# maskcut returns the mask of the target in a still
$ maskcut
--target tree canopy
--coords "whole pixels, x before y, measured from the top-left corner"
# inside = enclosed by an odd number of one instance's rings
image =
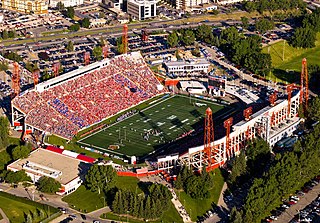
[[[27,158],[29,154],[31,151],[31,144],[27,144],[29,145],[21,145],[17,146],[14,148],[13,148],[12,152],[12,156],[13,160],[15,160],[23,158]]]
[[[170,33],[167,37],[167,42],[170,47],[176,47],[178,44],[178,40],[179,40],[177,35],[176,32],[174,32]]]
[[[86,187],[90,189],[92,191],[96,191],[100,194],[103,189],[109,189],[114,184],[116,177],[116,172],[112,166],[108,165],[95,165],[91,166],[85,178],[85,183]]]
[[[31,181],[31,178],[26,174],[24,170],[21,170],[16,172],[10,171],[5,172],[4,180],[9,183],[13,183],[15,184],[20,182]]]
[[[43,176],[38,180],[37,185],[37,189],[42,192],[47,193],[54,193],[58,192],[61,187],[61,184],[57,181],[54,179],[50,177]]]
[[[85,17],[87,18],[82,19],[81,22],[81,26],[84,28],[89,28],[90,26],[90,22],[89,18]]]
[[[101,46],[97,46],[93,48],[93,55],[96,59],[97,60],[101,60],[103,58],[102,55],[102,47]]]
[[[9,141],[8,137],[9,133],[9,122],[7,118],[3,116],[0,116],[0,151],[4,149],[9,145]]]

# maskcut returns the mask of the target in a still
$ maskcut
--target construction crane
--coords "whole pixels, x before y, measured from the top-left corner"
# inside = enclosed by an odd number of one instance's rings
[[[19,64],[16,62],[14,62],[13,67],[14,65],[13,69],[12,80],[12,86],[13,92],[12,97],[14,97],[18,95],[19,95],[20,91],[20,73]]]
[[[125,55],[128,51],[128,28],[127,24],[124,24],[123,29],[122,42],[123,48],[123,52]]]
[[[85,52],[84,55],[84,62],[86,66],[90,63],[90,52]]]
[[[231,156],[230,153],[230,132],[233,121],[233,119],[231,116],[230,118],[224,121],[224,128],[226,128],[226,150],[229,157]]]
[[[33,71],[33,76],[34,86],[36,86],[37,85],[39,81],[39,76],[40,72],[38,69]]]
[[[212,112],[211,108],[208,107],[206,110],[205,122],[204,135],[204,151],[207,162],[209,164],[209,168],[213,162],[212,158],[214,137],[214,130],[213,125]]]

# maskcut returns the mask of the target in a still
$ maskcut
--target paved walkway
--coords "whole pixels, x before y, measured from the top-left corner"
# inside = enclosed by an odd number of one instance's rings
[[[169,188],[169,189],[172,194],[173,198],[171,200],[175,207],[178,212],[183,219],[183,222],[192,222],[190,217],[184,207],[181,203],[173,189]]]
[[[307,193],[302,197],[300,197],[300,199],[297,204],[292,205],[291,207],[286,210],[283,214],[279,216],[277,222],[281,223],[285,223],[289,222],[293,217],[294,219],[294,215],[297,214],[298,210],[302,210],[315,199],[317,198],[317,197],[320,193],[320,184],[317,184],[312,190]]]
[[[2,210],[0,207],[0,215],[1,215],[3,219],[0,220],[0,223],[10,223],[10,222],[6,215]]]

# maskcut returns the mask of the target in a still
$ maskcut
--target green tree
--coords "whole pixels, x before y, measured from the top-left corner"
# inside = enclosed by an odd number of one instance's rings
[[[85,183],[87,187],[88,188],[92,191],[96,191],[100,194],[103,189],[107,189],[111,187],[115,181],[116,177],[116,173],[112,166],[96,165],[92,165],[94,166],[91,166],[85,178]]]
[[[311,48],[315,47],[316,35],[316,34],[315,30],[308,26],[304,27],[302,27],[295,29],[295,31],[292,37],[289,42],[293,47],[310,48]]]
[[[69,41],[66,47],[67,51],[70,52],[74,51],[74,45],[72,41]]]
[[[102,47],[106,46],[105,45],[105,39],[101,36],[100,38],[99,45]]]
[[[195,35],[193,31],[194,30],[188,29],[184,30],[180,30],[181,32],[180,39],[183,45],[188,46],[194,44],[195,40]]]
[[[4,57],[10,60],[12,60],[18,62],[19,62],[23,60],[21,56],[20,56],[15,52],[9,51],[11,52],[6,52],[4,55]]]
[[[247,167],[245,151],[244,153],[243,149],[240,153],[240,155],[236,157],[235,158],[232,162],[232,167],[231,172],[228,177],[228,182],[232,185],[236,184],[239,179],[239,177],[246,175],[247,171]]]
[[[167,42],[170,47],[176,47],[178,44],[178,37],[176,33],[176,32],[173,31],[173,32],[168,35],[167,38]]]
[[[57,9],[59,9],[57,10],[61,12],[65,10],[65,7],[63,3],[62,2],[58,2],[56,6]]]
[[[196,37],[197,39],[204,42],[209,43],[211,43],[213,39],[212,28],[213,27],[204,24],[202,25],[197,27],[196,31],[195,29]]]
[[[61,187],[61,184],[56,180],[50,177],[43,176],[38,180],[37,185],[37,189],[42,192],[44,193],[48,193],[52,194],[58,192]]]
[[[16,146],[12,151],[12,158],[15,160],[23,158],[27,158],[29,154],[31,151],[31,150],[30,146],[26,146],[20,145],[21,146]]]
[[[10,155],[5,151],[7,150],[4,150],[0,152],[0,172],[4,169],[6,164],[8,164],[11,160]]]
[[[9,138],[8,140],[9,132],[9,123],[8,119],[4,116],[0,116],[0,151],[6,148],[9,144]]]
[[[309,109],[308,113],[313,120],[320,120],[320,101],[319,97],[314,97],[316,98],[313,98],[309,107]]]
[[[124,45],[122,42],[122,37],[119,37],[117,40],[117,50],[119,54],[123,54],[125,52]]]
[[[67,7],[66,10],[66,16],[72,19],[74,18],[75,12],[73,7]]]
[[[75,32],[79,30],[80,28],[80,26],[77,22],[76,24],[72,24],[69,28],[70,31]]]
[[[89,28],[90,26],[90,22],[89,18],[85,17],[87,18],[84,18],[81,22],[81,26],[84,28]]]
[[[9,35],[8,37],[8,31],[6,30],[5,29],[2,33],[2,38],[5,39],[3,40],[8,39]]]
[[[27,181],[31,181],[31,178],[26,174],[24,170],[21,170],[16,172],[10,171],[8,171],[5,176],[4,178],[6,182],[10,183],[14,183],[15,184],[21,182]]]
[[[15,38],[17,36],[15,30],[9,30],[8,35],[9,38]]]
[[[101,60],[102,58],[102,47],[98,46],[97,46],[93,48],[93,55],[97,60]]]
[[[183,188],[183,183],[182,178],[180,173],[177,177],[176,181],[174,183],[175,188],[179,190]]]
[[[229,222],[232,223],[240,223],[244,222],[242,218],[242,216],[241,212],[236,209],[236,207],[233,207],[231,210],[231,212],[229,218]]]
[[[269,30],[273,29],[274,28],[274,24],[273,21],[270,20],[265,18],[261,18],[263,19],[258,20],[255,25],[255,29],[261,33],[262,34]]]
[[[29,61],[27,61],[25,66],[28,71],[33,72],[34,72],[34,71],[39,69],[37,65],[38,64],[32,63]]]
[[[244,29],[248,29],[249,25],[249,19],[246,17],[241,17],[242,26]]]
[[[4,60],[1,62],[0,63],[0,71],[7,71],[9,67],[8,62]]]

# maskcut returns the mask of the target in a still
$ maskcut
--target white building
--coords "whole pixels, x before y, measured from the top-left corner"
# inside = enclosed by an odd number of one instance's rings
[[[15,172],[20,170],[24,170],[28,176],[30,176],[33,182],[36,182],[43,176],[51,177],[60,182],[61,186],[60,190],[57,194],[61,195],[65,195],[69,194],[73,192],[81,185],[84,174],[86,173],[88,169],[95,160],[95,159],[67,150],[60,149],[52,146],[48,146],[47,149],[38,149],[32,152],[28,157],[24,159],[20,159],[10,164],[7,169]]]
[[[215,0],[214,2],[221,5],[231,4],[245,1],[243,0]]]
[[[56,7],[57,5],[57,3],[62,2],[66,8],[67,7],[82,5],[85,2],[82,0],[50,0],[49,6],[52,7]]]
[[[4,15],[2,14],[0,14],[0,23],[3,23],[4,19]]]
[[[180,61],[172,61],[164,63],[166,69],[169,74],[173,74],[178,76],[189,73],[195,73],[193,72],[200,73],[207,73],[209,68],[210,64],[206,59],[202,58],[198,59],[192,59]]]
[[[133,18],[131,19],[139,20],[143,20],[155,17],[157,15],[156,12],[157,7],[156,5],[157,1],[155,0],[128,0],[127,5],[127,13]]]
[[[179,85],[178,83],[179,88],[183,91],[188,92],[191,94],[203,94],[207,93],[207,91],[204,85],[197,81],[191,81],[187,80],[189,81],[179,81]]]

